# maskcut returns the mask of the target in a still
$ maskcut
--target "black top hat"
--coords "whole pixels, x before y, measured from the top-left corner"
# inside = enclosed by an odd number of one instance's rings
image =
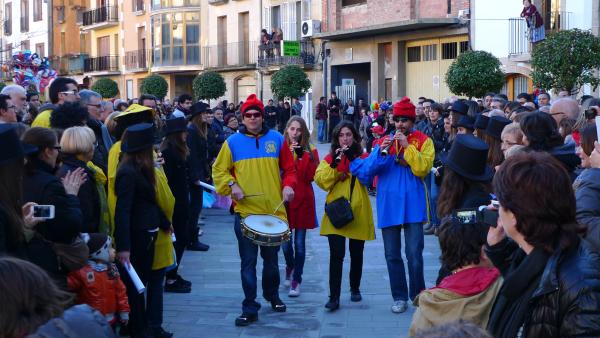
[[[38,149],[37,147],[27,144],[21,142],[17,133],[14,124],[0,124],[0,143],[3,149],[0,153],[0,164],[2,164],[15,159],[22,158],[26,155],[36,152]]]
[[[474,124],[475,122],[473,118],[469,116],[465,115],[463,116],[461,116],[457,124],[457,127],[463,127],[472,130],[474,130]]]
[[[467,115],[469,107],[463,102],[461,101],[455,101],[452,105],[450,109],[450,111],[453,111],[458,113],[462,115]]]
[[[474,127],[477,129],[481,129],[485,130],[486,129],[490,119],[488,116],[481,114],[479,114],[476,119],[475,122]]]
[[[190,107],[190,118],[192,118],[199,114],[207,112],[209,109],[210,111],[210,106],[207,104],[203,102],[197,102]]]
[[[459,175],[471,180],[483,182],[491,180],[493,176],[493,171],[487,164],[488,146],[484,141],[472,135],[467,134],[465,135],[457,135],[449,152],[440,154],[441,161]]]
[[[141,123],[131,126],[126,129],[126,137],[123,141],[121,145],[121,150],[124,152],[133,152],[142,150],[149,147],[152,147],[154,143],[154,128],[152,124],[146,123]]]
[[[505,126],[511,123],[512,121],[504,117],[498,116],[494,116],[490,118],[489,122],[485,131],[486,134],[497,139],[501,139],[501,134]]]
[[[183,117],[177,117],[179,118],[175,118],[167,119],[164,128],[163,126],[163,131],[165,135],[168,135],[173,133],[182,132],[187,130],[187,122],[185,118]]]

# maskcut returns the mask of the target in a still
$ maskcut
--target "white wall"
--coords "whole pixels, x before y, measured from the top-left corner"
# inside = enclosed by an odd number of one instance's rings
[[[509,50],[509,18],[518,18],[523,7],[522,0],[505,0],[501,1],[479,0],[473,0],[471,7],[471,42],[473,50],[485,50],[500,58],[508,56]]]
[[[592,27],[592,0],[567,0],[563,9],[567,12],[571,12],[569,19],[569,28],[578,28],[584,30],[590,30]]]
[[[42,0],[42,20],[34,22],[33,19],[33,1],[29,0],[29,28],[28,32],[21,32],[21,26],[20,22],[21,14],[21,4],[19,0],[13,0],[12,3],[12,34],[9,36],[4,36],[4,47],[12,42],[13,50],[22,50],[21,42],[28,39],[30,43],[30,50],[35,53],[35,45],[39,43],[44,43],[44,56],[48,56],[49,52],[48,46],[49,42],[48,25],[48,0]],[[7,3],[10,1],[5,1],[3,2]],[[3,18],[4,21],[7,18]]]

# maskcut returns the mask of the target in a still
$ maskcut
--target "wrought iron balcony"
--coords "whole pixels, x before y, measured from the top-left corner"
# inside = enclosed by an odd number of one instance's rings
[[[150,54],[150,50],[143,49],[141,50],[131,51],[125,52],[125,69],[130,70],[146,70],[148,67],[148,62]]]
[[[527,54],[530,52],[529,31],[526,24],[525,19],[521,18],[509,18],[509,56],[513,56]]]
[[[87,26],[98,25],[100,26],[118,24],[118,8],[115,6],[105,6],[83,12],[83,27]]]
[[[258,52],[257,47],[258,46],[256,41],[244,41],[242,42],[236,42],[203,47],[203,63],[206,68],[216,68],[239,67],[249,66],[254,67],[257,61],[257,56]]]
[[[119,72],[119,56],[110,55],[112,56],[104,56],[89,58],[84,60],[84,68],[85,72]]]
[[[83,74],[84,70],[84,65],[85,61],[89,56],[86,54],[81,54],[77,55],[67,55],[56,57],[52,61],[52,67],[57,71],[59,75],[72,75]]]
[[[283,47],[285,43],[283,40],[280,44],[268,43],[270,44],[262,44],[258,46],[259,54],[257,65],[260,68],[275,66],[292,65],[296,65],[308,67],[313,67],[316,62],[314,47],[312,40],[304,40],[302,41],[290,41],[299,44],[299,49],[294,52],[286,52]]]

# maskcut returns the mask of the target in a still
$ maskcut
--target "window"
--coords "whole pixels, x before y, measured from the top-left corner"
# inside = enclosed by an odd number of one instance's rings
[[[33,0],[33,22],[40,21],[43,19],[42,6],[42,0]]]
[[[197,65],[200,63],[200,14],[197,12],[186,12],[182,13],[154,15],[151,19],[152,23],[152,44],[154,65],[159,66],[182,65],[182,64]]]
[[[23,32],[28,32],[29,30],[29,0],[21,0],[21,8],[20,6],[21,11],[20,26],[21,26],[20,31]]]
[[[129,99],[133,98],[133,81],[132,79],[128,79],[127,81],[126,79],[126,95],[127,99]]]
[[[6,46],[6,54],[5,59],[10,60],[12,57],[12,51],[13,47],[12,43],[8,43]]]
[[[76,24],[81,25],[83,22],[83,14],[86,10],[87,9],[83,7],[79,7],[81,8],[76,9]]]
[[[35,45],[35,51],[42,59],[45,55],[45,52],[44,43],[39,43]]]
[[[455,59],[457,56],[457,44],[456,42],[453,42],[449,43],[442,43],[442,60],[449,59]]]
[[[417,62],[421,61],[421,47],[419,46],[417,47],[408,47],[407,50],[407,61],[410,62]]]
[[[5,6],[4,14],[5,19],[4,24],[4,29],[5,35],[11,36],[12,32],[12,3],[6,3]]]
[[[431,45],[427,45],[423,46],[423,61],[432,61],[437,60],[437,47],[436,43]]]
[[[351,6],[355,5],[366,4],[367,1],[365,0],[342,0],[342,7]]]
[[[469,42],[467,41],[463,41],[459,43],[460,45],[460,53],[463,53],[469,50]]]
[[[312,17],[311,12],[311,0],[301,0],[302,8],[302,20],[310,20]]]
[[[63,6],[58,6],[56,7],[57,11],[57,19],[59,23],[64,23],[65,19],[65,7]]]
[[[200,5],[200,0],[151,0],[152,9],[156,10],[157,9],[165,8],[180,7],[199,7]]]
[[[23,40],[21,43],[21,49],[24,50],[30,50],[30,41],[28,40]]]
[[[145,11],[144,10],[144,0],[132,0],[132,4],[133,12]]]

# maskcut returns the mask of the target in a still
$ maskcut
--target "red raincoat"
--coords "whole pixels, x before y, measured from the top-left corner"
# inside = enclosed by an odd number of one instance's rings
[[[314,191],[313,190],[312,184],[315,173],[320,161],[317,149],[311,146],[312,160],[308,151],[305,151],[300,159],[294,151],[294,162],[296,170],[297,180],[296,186],[294,190],[295,194],[292,202],[288,203],[286,207],[290,229],[312,229],[317,226]],[[290,146],[286,143],[288,147]]]

